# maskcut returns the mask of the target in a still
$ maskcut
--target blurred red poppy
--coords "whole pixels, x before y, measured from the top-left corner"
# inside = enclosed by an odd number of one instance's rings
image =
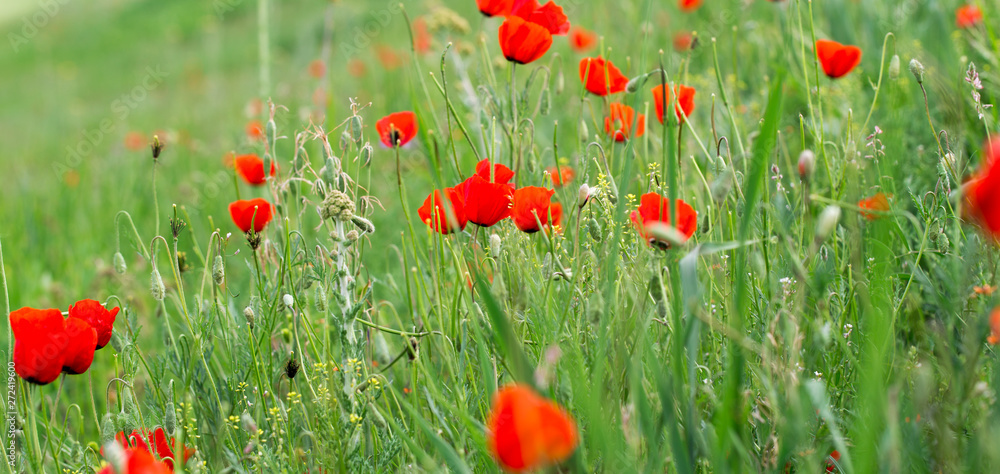
[[[687,119],[693,112],[695,108],[695,104],[694,100],[696,92],[694,88],[683,85],[676,85],[675,89],[676,95],[676,101],[675,110],[679,123],[685,123]],[[664,86],[660,85],[652,89],[654,106],[655,106],[658,120],[662,124],[664,121]],[[673,94],[668,93],[665,101],[667,105],[673,103],[675,99]]]
[[[831,78],[835,79],[846,75],[859,65],[862,57],[862,51],[856,46],[843,45],[837,42],[828,40],[818,40],[815,45],[817,57],[826,75]]]
[[[262,159],[255,154],[239,155],[233,159],[233,163],[237,172],[244,181],[251,185],[258,186],[266,183],[266,177],[264,171],[264,163]],[[274,178],[277,168],[274,160],[272,159],[270,169],[270,176]]]
[[[584,52],[591,49],[596,45],[598,38],[597,34],[583,28],[575,27],[570,32],[570,44],[573,49],[578,52]]]
[[[990,334],[987,339],[987,342],[992,345],[997,345],[1000,341],[1000,307],[996,307],[991,313],[989,319]]]
[[[985,147],[983,162],[977,175],[963,186],[963,192],[969,215],[978,220],[986,232],[996,240],[1000,240],[1000,135],[989,140]]]
[[[441,190],[436,190],[426,198],[423,204],[418,210],[418,214],[423,222],[436,231],[442,234],[448,234],[464,230],[468,220],[466,216],[462,197],[458,187],[444,189],[444,194],[448,200],[447,206],[443,201]]]
[[[558,168],[554,167],[547,168],[553,182],[554,187],[559,188],[572,182],[575,177],[575,172],[570,166],[562,166]]]
[[[494,225],[510,216],[510,207],[513,196],[512,186],[508,184],[488,181],[477,174],[470,178],[465,186],[464,204],[466,216],[469,221],[483,227],[489,227]]]
[[[319,79],[325,76],[326,72],[326,65],[324,61],[320,59],[316,59],[311,62],[308,67],[308,72],[310,76],[316,79]]]
[[[556,191],[540,187],[528,186],[514,190],[511,212],[511,217],[517,228],[526,233],[535,233],[550,224],[556,225],[561,219],[561,206],[557,209],[550,200]]]
[[[673,38],[673,47],[675,51],[680,52],[684,52],[689,51],[692,47],[694,43],[694,38],[691,33],[686,31],[682,31],[675,34]]]
[[[384,145],[391,148],[398,146],[400,147],[404,146],[414,138],[418,131],[418,125],[417,118],[414,112],[410,111],[404,111],[391,114],[379,120],[376,124],[376,129]]]
[[[702,0],[679,0],[679,6],[682,11],[688,12],[692,12],[698,9],[702,5]]]
[[[505,16],[510,14],[515,0],[477,0],[477,4],[478,8],[482,14],[488,17],[499,16]]]
[[[529,387],[515,384],[504,387],[495,394],[491,413],[487,422],[487,442],[494,457],[503,468],[516,472],[539,469],[547,465],[561,462],[568,458],[576,449],[579,440],[576,425],[571,416],[557,404],[537,394]]]
[[[145,149],[148,141],[145,135],[139,132],[133,131],[126,134],[124,141],[125,148],[131,151],[140,151]]]
[[[693,235],[697,228],[697,214],[693,208],[681,199],[676,199],[677,216],[676,223],[671,217],[671,208],[669,200],[656,193],[648,193],[641,196],[639,208],[631,213],[631,219],[640,236],[651,245],[664,250],[670,248],[672,244],[669,240],[660,235],[660,228],[672,228],[676,230],[678,243],[686,242]]]
[[[166,463],[158,461],[147,451],[136,448],[125,449],[125,462],[124,469],[120,474],[131,474],[135,473],[148,474],[168,474],[172,472],[172,469],[168,467]],[[117,474],[115,468],[110,465],[108,465],[96,474]]]
[[[158,427],[153,431],[134,429],[131,434],[127,436],[122,432],[118,432],[115,436],[116,441],[124,448],[137,450],[151,454],[156,455],[170,471],[173,471],[174,466],[173,462],[175,458],[172,448],[175,444],[175,438],[171,437],[167,437],[165,432],[162,427]],[[183,448],[185,463],[197,450],[186,446]]]
[[[252,229],[256,232],[260,233],[271,220],[273,216],[273,209],[270,203],[263,199],[259,198],[248,200],[239,200],[230,204],[229,209],[232,219],[238,228],[244,232],[248,232]]]
[[[376,47],[376,57],[385,70],[392,71],[399,68],[402,64],[402,59],[398,53],[391,47],[384,45],[380,45]]]
[[[84,321],[94,328],[97,334],[96,349],[100,349],[106,346],[110,340],[112,336],[113,325],[120,310],[118,306],[110,310],[106,309],[100,302],[90,299],[85,299],[77,302],[69,307],[69,318],[76,318]]]
[[[837,450],[833,450],[829,456],[826,461],[827,466],[826,467],[826,472],[833,472],[835,469],[835,463],[840,461],[841,455]]]
[[[605,118],[605,131],[618,142],[622,142],[633,137],[633,126],[635,131],[634,137],[639,137],[644,134],[645,124],[645,116],[639,113],[636,121],[636,112],[629,106],[616,102],[610,104],[610,112],[609,116]]]
[[[365,76],[367,72],[367,68],[364,62],[361,59],[355,58],[350,60],[347,66],[349,74],[354,77],[359,78]]]
[[[262,123],[258,120],[253,120],[249,122],[246,128],[246,133],[249,138],[254,141],[264,140],[264,128]]]
[[[430,50],[432,38],[427,28],[427,23],[424,17],[418,17],[414,22],[413,26],[414,38],[414,49],[419,54],[425,54]]]
[[[874,220],[881,217],[881,213],[890,211],[890,205],[887,196],[882,193],[878,193],[871,197],[860,200],[858,206],[862,209],[861,213],[867,220]],[[875,212],[865,212],[867,211],[877,211]]]
[[[511,14],[521,18],[526,21],[540,25],[546,28],[551,35],[566,35],[570,29],[570,23],[562,8],[551,1],[547,2],[544,6],[539,6],[537,0],[520,0],[514,4]]]
[[[48,309],[42,310],[25,307],[10,313],[10,324],[14,339],[13,361],[16,374],[28,382],[40,385],[45,385],[57,379],[62,370],[65,359],[65,349],[68,344],[65,334],[65,321],[59,309]]]
[[[587,90],[591,93],[600,96],[604,96],[617,93],[624,91],[629,81],[611,61],[605,61],[602,57],[596,58],[586,58],[582,59],[579,65],[580,78]]]
[[[550,48],[553,40],[552,35],[546,27],[525,20],[517,16],[509,16],[499,28],[499,40],[502,52],[507,60],[520,64],[528,64],[542,57]]]
[[[966,29],[971,28],[983,22],[983,15],[981,10],[975,5],[968,4],[958,8],[956,11],[956,24],[959,28]]]
[[[86,372],[92,364],[97,344],[97,334],[95,329],[89,324],[81,319],[75,318],[69,318],[64,321],[64,336],[67,340],[62,371],[71,374],[81,374]]]

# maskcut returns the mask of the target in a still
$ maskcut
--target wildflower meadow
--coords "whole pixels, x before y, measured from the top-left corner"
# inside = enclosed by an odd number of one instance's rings
[[[1000,116],[1000,5],[994,0],[209,0],[3,0],[0,12],[0,229],[0,342],[7,368],[3,443],[5,473],[650,472],[907,473],[1000,471],[1000,275]]]

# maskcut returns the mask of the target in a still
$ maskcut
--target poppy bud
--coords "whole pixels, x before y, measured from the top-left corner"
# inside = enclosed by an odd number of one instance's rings
[[[125,260],[123,256],[120,252],[115,252],[113,259],[113,265],[116,272],[121,275],[125,274],[127,270],[127,266]]]
[[[352,141],[353,141],[353,138],[346,129],[340,136],[340,146],[341,150],[345,151],[349,148]]]
[[[363,135],[362,117],[357,115],[353,115],[351,119],[349,126],[349,131],[352,137],[356,144],[360,145]]]
[[[731,169],[726,169],[716,178],[711,187],[712,196],[715,202],[720,203],[725,201],[732,189],[734,179],[734,175]]]
[[[298,372],[300,368],[300,364],[293,356],[287,362],[284,370],[289,379],[294,379]]]
[[[588,221],[588,230],[592,238],[597,242],[602,242],[602,230],[597,220],[593,218]]]
[[[282,302],[286,307],[291,308],[294,306],[294,300],[293,296],[289,294],[285,294],[282,298]]]
[[[374,347],[375,359],[379,364],[386,365],[393,359],[387,342],[382,332],[378,330],[372,337],[372,342]]]
[[[936,240],[935,245],[936,249],[940,252],[945,253],[950,249],[950,240],[947,235],[942,228]]]
[[[644,86],[650,74],[646,73],[648,74],[643,74],[629,80],[625,88],[625,92],[630,94],[638,91]]]
[[[177,419],[175,407],[172,402],[168,402],[166,405],[164,417],[164,428],[167,434],[173,436],[175,432],[176,428]]]
[[[315,294],[314,296],[316,308],[319,312],[326,312],[327,308],[328,308],[327,303],[326,295],[324,286],[322,284],[318,284],[315,289]]]
[[[556,94],[561,95],[565,88],[565,77],[561,69],[557,72],[556,81]]]
[[[118,333],[113,331],[112,336],[110,342],[111,347],[118,353],[121,353],[125,346],[123,341]]]
[[[596,189],[592,190],[588,184],[584,183],[579,187],[578,200],[578,207],[583,208],[588,203],[592,196],[593,191],[596,191]]]
[[[216,284],[217,285],[221,285],[225,279],[224,261],[221,255],[215,257],[213,265],[213,278]]]
[[[338,167],[335,160],[335,157],[331,156],[326,159],[326,163],[321,171],[321,175],[324,181],[328,183],[336,183],[339,176]]]
[[[655,270],[652,278],[650,282],[650,296],[652,297],[653,301],[659,303],[665,299],[665,295],[663,285],[662,278],[658,269]]]
[[[375,232],[375,228],[372,222],[358,215],[351,216],[351,220],[359,229],[368,234],[372,234]]]
[[[816,239],[819,241],[824,241],[830,236],[837,227],[841,213],[841,210],[838,206],[832,205],[824,209],[818,219],[816,230]]]
[[[551,102],[548,88],[541,91],[540,102],[540,115],[546,116],[550,113],[551,109]]]
[[[244,308],[243,314],[251,330],[254,328],[255,314],[253,308],[248,306]]]
[[[798,161],[798,171],[801,181],[806,182],[810,181],[812,175],[815,169],[815,154],[810,150],[803,150],[800,154]]]
[[[102,419],[101,430],[101,440],[102,444],[106,444],[115,440],[115,436],[116,432],[113,419],[111,413],[106,413]]]
[[[360,157],[363,164],[366,167],[370,166],[373,152],[373,148],[370,144],[366,144],[360,151]]]
[[[923,84],[923,77],[925,69],[921,62],[916,59],[912,59],[909,64],[909,70],[914,76],[917,80],[918,84]]]
[[[587,142],[589,135],[589,130],[585,121],[581,121],[579,131],[579,140],[582,142]]]
[[[266,131],[269,142],[272,146],[276,141],[276,125],[273,119],[270,119],[266,125]]]
[[[127,437],[133,431],[133,427],[128,415],[123,411],[119,412],[116,418],[119,431],[125,432]],[[128,400],[127,396],[125,399]]]
[[[894,55],[890,61],[889,72],[889,79],[893,81],[897,80],[899,76],[901,67],[900,64],[900,59],[898,55]]]
[[[502,241],[499,235],[493,233],[490,237],[490,246],[491,254],[495,259],[499,257],[501,253],[502,247]]]
[[[156,266],[154,265],[152,270],[151,279],[151,292],[154,298],[158,301],[163,301],[165,297],[165,286],[161,276]]]

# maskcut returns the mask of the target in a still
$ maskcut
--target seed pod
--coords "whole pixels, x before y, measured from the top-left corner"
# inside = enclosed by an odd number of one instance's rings
[[[125,274],[127,270],[127,265],[123,256],[120,252],[115,252],[113,259],[113,265],[116,272],[121,275]]]
[[[166,404],[164,419],[164,428],[168,435],[173,436],[175,432],[176,428],[177,419],[175,406],[171,401]]]
[[[243,314],[251,330],[254,328],[255,314],[253,308],[247,305],[244,310]]]
[[[502,241],[499,235],[494,233],[490,237],[490,249],[492,257],[495,259],[499,258],[502,250]]]
[[[225,278],[224,262],[221,255],[217,255],[214,260],[213,267],[213,278],[216,284],[216,285],[220,285],[224,282]]]
[[[336,183],[338,179],[339,169],[335,161],[335,157],[331,156],[326,159],[325,165],[323,169],[321,170],[322,178],[326,183]]]
[[[597,242],[601,242],[603,237],[602,233],[603,231],[600,226],[597,220],[592,217],[588,222],[588,230],[592,238]]]
[[[267,123],[266,126],[266,131],[269,142],[273,146],[276,141],[276,125],[272,117]]]
[[[898,55],[894,55],[890,61],[889,72],[889,79],[893,81],[899,80],[898,79],[901,67],[900,64],[900,59]]]
[[[163,301],[165,297],[165,286],[161,276],[157,268],[154,263],[151,276],[151,292],[153,297],[158,301]]]

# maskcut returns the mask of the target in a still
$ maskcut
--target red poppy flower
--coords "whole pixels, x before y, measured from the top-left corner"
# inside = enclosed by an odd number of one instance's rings
[[[684,52],[689,51],[692,47],[694,43],[694,38],[691,33],[686,31],[682,31],[675,34],[673,38],[673,48],[678,52]]]
[[[253,120],[249,122],[246,128],[246,133],[249,138],[254,141],[264,140],[264,128],[262,124],[259,120]]]
[[[693,113],[695,106],[694,99],[696,92],[694,88],[683,85],[677,85],[675,88],[677,98],[675,107],[676,115],[680,123],[685,123],[688,116]],[[661,124],[664,122],[664,101],[663,92],[665,89],[663,84],[652,89],[657,116]],[[668,105],[674,102],[674,95],[668,93],[665,101]]]
[[[255,232],[261,232],[271,220],[273,216],[273,209],[270,203],[263,199],[259,198],[248,200],[239,200],[230,204],[229,209],[232,218],[237,227],[241,229],[244,233],[251,231],[251,225]]]
[[[124,448],[129,449],[133,449],[156,455],[167,467],[171,471],[174,469],[173,460],[176,459],[171,448],[175,443],[175,438],[171,437],[167,437],[162,427],[158,427],[151,432],[144,429],[134,429],[131,434],[127,436],[122,432],[118,432],[115,436],[116,441]],[[197,450],[184,446],[184,460],[187,461]],[[103,453],[103,447],[101,451]]]
[[[308,72],[310,76],[316,79],[320,79],[325,76],[327,70],[326,65],[324,61],[320,59],[316,59],[311,62],[308,67]]]
[[[550,200],[556,191],[540,187],[529,186],[515,190],[513,196],[513,202],[510,213],[514,224],[522,231],[528,233],[538,232],[542,227],[559,222],[561,218],[561,206],[557,209]]]
[[[529,22],[518,16],[509,16],[499,28],[499,40],[502,52],[507,60],[520,64],[528,64],[542,57],[550,48],[553,40],[552,35],[548,29],[544,26]]]
[[[531,388],[519,385],[509,385],[496,392],[488,423],[487,442],[494,457],[503,468],[516,472],[538,469],[550,464],[562,462],[574,452],[578,443],[578,436],[575,423],[571,416],[557,404],[536,394]]]
[[[977,175],[964,185],[963,190],[969,214],[980,222],[986,231],[996,239],[1000,240],[1000,137],[994,137],[986,144],[983,163]]]
[[[693,235],[697,228],[697,214],[693,208],[681,199],[676,199],[677,217],[676,222],[672,222],[670,214],[671,210],[670,201],[655,193],[646,193],[641,198],[639,208],[631,213],[631,219],[640,236],[650,244],[661,249],[670,248],[671,243],[654,235],[656,225],[673,226],[685,242]]]
[[[376,49],[376,55],[383,68],[389,71],[397,69],[402,65],[402,59],[398,53],[391,47],[384,45],[379,45]]]
[[[125,450],[125,464],[123,473],[130,474],[134,474],[138,473],[145,474],[168,474],[172,472],[172,469],[168,467],[166,463],[158,461],[147,451],[140,449],[133,448]],[[108,465],[97,474],[115,474],[116,472],[112,466]]]
[[[487,158],[477,163],[476,174],[488,181],[504,184],[509,184],[515,173],[511,169],[504,165],[499,163],[495,163],[491,171],[489,161]]]
[[[557,169],[556,167],[550,167],[548,171],[553,181],[554,187],[559,188],[572,182],[575,177],[575,172],[570,166],[562,166]]]
[[[348,62],[348,71],[351,76],[358,78],[365,76],[367,72],[367,68],[364,62],[357,58],[355,58]]]
[[[29,382],[40,385],[45,385],[56,380],[62,370],[65,359],[65,349],[69,343],[66,338],[64,317],[58,309],[49,309],[41,310],[25,307],[10,313],[10,322],[14,340],[13,360],[15,371],[20,377]]]
[[[391,114],[379,120],[376,124],[376,129],[384,145],[391,148],[398,146],[404,146],[408,143],[416,136],[418,129],[418,123],[415,113],[411,111],[404,111]]]
[[[86,322],[95,329],[97,336],[96,349],[100,349],[106,346],[110,340],[112,336],[113,325],[121,308],[117,307],[110,310],[106,309],[100,302],[90,299],[84,299],[69,307],[69,317],[81,319]]]
[[[477,0],[477,4],[478,8],[482,14],[488,17],[499,16],[505,16],[510,14],[514,4],[514,0]]]
[[[576,27],[571,30],[569,36],[571,47],[578,52],[584,52],[591,49],[596,45],[598,38],[597,34],[582,28]]]
[[[702,0],[679,0],[679,6],[682,11],[688,12],[692,12],[698,9],[702,5]]]
[[[636,113],[632,108],[626,105],[617,102],[610,104],[610,115],[605,118],[605,128],[606,132],[619,142],[632,138],[633,125],[635,128],[635,137],[643,136],[645,127],[645,116],[639,113],[636,121]]]
[[[263,185],[267,179],[264,172],[264,163],[262,159],[254,154],[236,156],[233,161],[234,166],[237,172],[248,184],[256,186]],[[277,168],[274,160],[271,160],[270,173],[271,178],[275,176]]]
[[[956,25],[960,28],[964,29],[971,28],[983,22],[983,15],[980,9],[975,5],[970,5],[959,7],[956,11]]]
[[[448,234],[464,230],[467,224],[463,200],[460,192],[457,187],[444,189],[449,205],[443,203],[441,191],[437,190],[427,197],[423,204],[418,210],[418,214],[423,222],[436,231],[442,234]]]
[[[586,58],[582,59],[579,65],[580,78],[587,90],[591,93],[600,96],[604,96],[624,91],[629,81],[611,61],[605,61],[602,57],[596,58]]]
[[[569,31],[571,25],[561,7],[550,1],[543,6],[539,6],[537,0],[525,0],[514,3],[516,4],[512,9],[512,15],[522,18],[526,21],[540,25],[546,28],[551,35],[566,35]]]
[[[67,339],[62,370],[69,374],[81,374],[86,372],[92,364],[97,344],[97,331],[85,321],[75,318],[65,319],[65,335]]]
[[[469,221],[483,227],[489,227],[494,225],[510,216],[510,207],[513,196],[513,188],[508,184],[488,181],[477,174],[472,177],[465,186],[464,204],[466,216]]]
[[[862,51],[856,46],[843,45],[835,41],[823,40],[818,40],[815,45],[817,57],[826,75],[833,79],[839,78],[848,74],[861,63]]]
[[[987,342],[992,345],[997,345],[1000,341],[1000,307],[997,307],[991,312],[989,320],[990,334],[987,339]]]
[[[867,220],[874,220],[878,218],[881,212],[888,212],[890,209],[890,205],[888,199],[884,193],[877,193],[876,195],[859,201],[858,206],[862,209],[861,213]],[[871,211],[878,211],[876,212],[866,212],[866,210]]]
[[[826,467],[826,472],[833,472],[835,468],[835,462],[839,461],[841,457],[840,453],[836,450],[833,450],[826,461],[827,466]]]

